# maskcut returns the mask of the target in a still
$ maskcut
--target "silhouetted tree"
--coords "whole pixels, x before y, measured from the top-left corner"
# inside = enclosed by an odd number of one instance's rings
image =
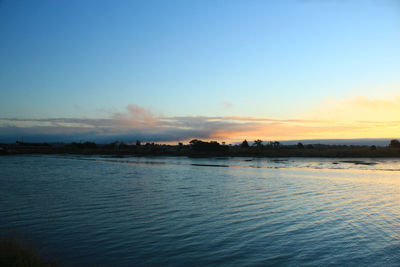
[[[191,149],[195,151],[208,152],[214,152],[218,151],[223,150],[223,147],[217,142],[216,141],[206,142],[201,141],[201,140],[194,139],[189,142]]]
[[[249,145],[246,139],[241,143],[240,147],[241,146],[243,148],[249,148]]]
[[[195,145],[200,142],[201,142],[203,141],[196,139],[191,140],[189,143],[191,146]]]
[[[147,148],[156,146],[155,145],[155,143],[154,142],[150,143],[151,142],[146,142],[146,144],[144,146]]]
[[[400,148],[400,142],[396,139],[394,139],[390,141],[389,147],[394,148]]]
[[[256,148],[260,148],[264,145],[262,145],[263,141],[259,139],[258,139],[253,142],[253,146],[258,147]]]
[[[280,142],[276,141],[272,143],[274,149],[279,149],[280,147]]]
[[[297,148],[302,149],[304,149],[304,145],[300,142],[297,144]]]
[[[269,149],[272,149],[273,148],[273,144],[275,144],[271,141],[269,141],[267,145],[265,147]]]
[[[141,141],[140,140],[136,140],[136,146],[141,146]]]

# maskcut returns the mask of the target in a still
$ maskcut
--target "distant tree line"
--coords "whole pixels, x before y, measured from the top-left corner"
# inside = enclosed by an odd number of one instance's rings
[[[143,143],[142,141],[138,140],[132,143],[126,143],[119,141],[106,144],[98,144],[89,141],[83,142],[73,142],[69,144],[30,143],[18,142],[14,145],[10,144],[0,144],[0,155],[15,154],[28,154],[32,153],[47,154],[65,153],[78,154],[107,154],[130,155],[160,155],[183,156],[255,156],[278,157],[294,156],[305,157],[311,156],[320,157],[368,157],[400,157],[400,141],[396,139],[391,140],[387,147],[344,145],[308,144],[299,143],[291,145],[284,145],[278,141],[265,141],[258,139],[251,142],[244,140],[240,143],[226,145],[225,142],[209,141],[205,141],[197,139],[193,139],[187,145],[181,142],[176,145],[159,144],[152,142]]]
[[[389,147],[396,148],[400,148],[400,141],[396,139],[394,139],[390,141]]]

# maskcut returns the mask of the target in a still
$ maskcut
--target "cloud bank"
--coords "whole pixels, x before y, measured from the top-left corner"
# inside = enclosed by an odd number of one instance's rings
[[[111,142],[117,140],[128,142],[135,142],[136,140],[158,142],[185,142],[194,138],[231,142],[236,142],[246,139],[278,140],[311,139],[387,138],[392,138],[400,136],[400,96],[392,99],[369,99],[361,96],[347,99],[328,99],[319,106],[307,112],[297,115],[295,119],[282,120],[264,117],[223,116],[225,117],[181,116],[171,117],[157,116],[149,110],[136,105],[127,105],[125,112],[114,112],[108,118],[100,119],[70,118],[48,118],[36,119],[4,118],[0,119],[0,142],[14,142],[21,139],[31,142],[63,142],[82,141]]]

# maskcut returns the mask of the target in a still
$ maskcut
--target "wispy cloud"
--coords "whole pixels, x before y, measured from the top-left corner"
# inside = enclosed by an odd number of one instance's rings
[[[223,101],[224,108],[229,109],[231,109],[233,107],[233,103],[229,102],[230,101],[225,101],[224,103]]]
[[[328,99],[310,111],[299,115],[296,119],[289,119],[283,120],[265,117],[223,116],[218,117],[194,116],[184,116],[168,117],[155,115],[152,111],[136,105],[127,105],[125,112],[112,112],[108,118],[102,119],[67,118],[52,118],[34,119],[6,118],[0,119],[0,141],[14,141],[18,138],[23,137],[27,140],[40,141],[72,141],[83,140],[106,141],[121,140],[131,143],[137,139],[145,141],[168,142],[186,141],[195,138],[233,142],[245,139],[281,140],[300,139],[355,138],[388,138],[400,136],[400,97],[395,97],[391,99],[370,99],[363,97],[355,97],[347,99]]]
[[[156,118],[150,110],[144,108],[137,105],[130,104],[126,108],[126,113],[113,113],[112,119],[114,123],[118,123],[120,127],[134,128],[138,128],[143,129],[141,128],[155,127],[158,122],[158,118]]]

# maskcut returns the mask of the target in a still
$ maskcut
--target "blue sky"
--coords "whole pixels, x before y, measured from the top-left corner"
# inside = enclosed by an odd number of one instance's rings
[[[141,106],[157,117],[198,116],[211,117],[244,116],[283,119],[299,118],[328,99],[350,99],[359,95],[373,100],[397,95],[400,83],[400,3],[396,1],[329,1],[325,0],[293,1],[37,1],[18,1],[2,0],[0,4],[0,88],[1,95],[0,117],[9,119],[88,118],[95,119],[115,117],[117,113],[125,112],[128,105]]]

